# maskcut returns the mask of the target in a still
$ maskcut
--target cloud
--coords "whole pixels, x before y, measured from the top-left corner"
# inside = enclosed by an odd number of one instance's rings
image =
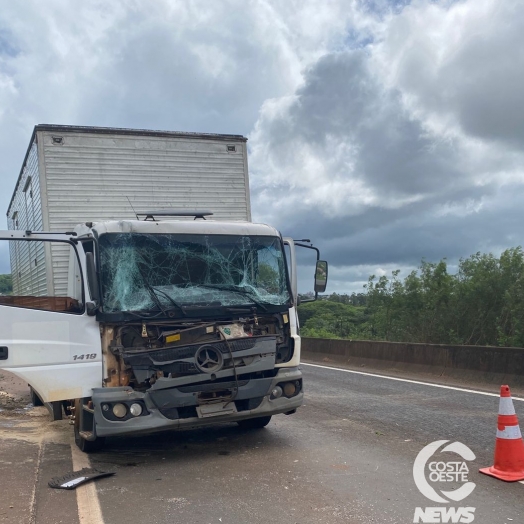
[[[278,33],[266,35],[270,21],[261,9],[252,9],[242,13],[236,10],[237,3],[157,2],[153,5],[133,1],[128,8],[123,2],[82,5],[77,13],[63,5],[59,13],[57,1],[51,8],[34,3],[23,24],[19,22],[12,29],[14,44],[22,50],[22,56],[10,60],[11,76],[17,86],[16,97],[32,104],[25,112],[53,122],[77,120],[83,124],[145,126],[154,128],[220,130],[225,119],[231,128],[247,132],[256,116],[259,106],[266,96],[278,96],[294,85],[298,69],[284,39]],[[12,21],[17,19],[19,8],[11,7],[11,12],[3,15]],[[264,45],[260,45],[263,38],[268,38]]]
[[[522,37],[521,27],[524,22],[524,11],[518,1],[499,3],[488,0],[474,2],[458,2],[450,6],[440,3],[415,3],[403,10],[402,16],[392,17],[385,32],[383,44],[376,54],[376,66],[388,70],[388,81],[401,89],[409,106],[437,125],[446,126],[449,132],[453,131],[488,141],[505,142],[505,147],[520,148],[524,137],[524,109],[519,99],[524,85],[524,56],[521,51]]]
[[[251,137],[253,142],[251,162],[260,199],[266,204],[265,198],[272,194],[275,187],[285,183],[291,189],[293,203],[311,203],[325,214],[343,216],[358,214],[370,206],[397,208],[430,197],[444,188],[456,190],[470,183],[470,174],[460,171],[461,146],[451,139],[445,141],[427,131],[421,122],[410,115],[403,106],[400,93],[394,89],[384,89],[379,78],[369,68],[369,53],[366,49],[341,52],[324,56],[305,74],[305,85],[298,89],[295,96],[267,104]],[[289,192],[283,198],[287,201],[291,196]]]

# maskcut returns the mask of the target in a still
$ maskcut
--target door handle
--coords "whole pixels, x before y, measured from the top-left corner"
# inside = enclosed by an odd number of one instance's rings
[[[8,358],[8,347],[0,347],[0,360],[7,360]]]

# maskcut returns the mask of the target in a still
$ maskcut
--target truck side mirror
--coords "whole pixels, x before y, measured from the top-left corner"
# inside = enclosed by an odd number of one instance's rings
[[[316,264],[315,279],[314,289],[315,293],[324,293],[327,285],[328,273],[328,261],[318,260]]]
[[[94,256],[93,252],[86,252],[86,262],[87,278],[89,290],[90,295],[92,300],[94,300],[97,304],[100,302],[100,298],[98,282],[98,278],[95,265]]]

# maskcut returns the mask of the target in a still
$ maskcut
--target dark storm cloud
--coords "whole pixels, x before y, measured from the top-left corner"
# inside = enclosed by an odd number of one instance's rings
[[[423,128],[422,123],[409,115],[402,105],[400,93],[396,90],[386,90],[370,69],[368,52],[364,49],[325,56],[307,73],[305,85],[297,93],[296,100],[284,117],[274,120],[267,131],[268,139],[275,164],[284,166],[289,162],[294,162],[294,144],[299,140],[322,155],[331,142],[342,142],[352,147],[351,157],[342,157],[337,164],[331,165],[330,176],[342,179],[357,179],[373,188],[376,193],[401,195],[446,193],[471,185],[471,174],[460,170],[460,148],[452,141],[443,141],[431,135]]]
[[[466,133],[485,139],[505,142],[521,148],[524,144],[524,106],[521,101],[524,90],[524,56],[521,45],[515,45],[522,37],[522,27],[524,27],[524,9],[510,10],[507,5],[504,10],[510,11],[515,18],[505,28],[495,41],[488,34],[480,33],[473,36],[457,53],[453,60],[440,73],[448,87],[443,92],[443,105],[456,109],[461,125]]]
[[[325,243],[330,242],[336,243],[342,239],[360,235],[366,236],[370,232],[386,228],[396,227],[400,224],[413,223],[410,228],[422,227],[422,218],[426,222],[440,221],[435,212],[444,204],[454,209],[455,213],[467,214],[467,208],[480,204],[484,196],[494,196],[497,190],[492,186],[484,186],[465,189],[452,194],[453,198],[446,201],[441,199],[440,195],[433,196],[423,201],[416,202],[397,208],[388,208],[377,206],[368,206],[360,213],[348,216],[325,216],[322,211],[314,207],[297,209],[293,208],[286,214],[285,219],[278,222],[279,227],[285,228],[287,233],[295,238],[301,238],[308,235],[320,239]],[[518,193],[520,185],[514,189]],[[363,259],[355,263],[364,263]]]
[[[350,219],[331,220],[327,222],[314,212],[302,214],[303,224],[302,231],[311,232],[311,237],[322,250],[322,256],[326,258],[335,266],[342,267],[367,265],[372,266],[394,265],[403,266],[417,266],[423,258],[429,261],[437,261],[445,257],[453,263],[478,251],[499,253],[506,248],[524,245],[524,233],[521,226],[524,216],[521,206],[524,196],[524,187],[515,185],[499,192],[496,204],[489,204],[467,214],[454,213],[438,216],[431,212],[418,211],[410,216],[387,217],[378,210],[368,210],[370,215],[377,213],[379,217],[357,217]],[[363,218],[368,221],[367,226],[362,223]]]

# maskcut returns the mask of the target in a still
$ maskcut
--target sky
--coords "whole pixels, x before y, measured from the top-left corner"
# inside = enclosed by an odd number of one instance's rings
[[[359,292],[370,274],[384,275],[398,268],[405,274],[425,259],[434,262],[446,257],[450,265],[478,251],[495,253],[524,244],[524,103],[524,3],[514,0],[413,1],[359,0],[125,0],[73,2],[62,0],[12,2],[0,0],[0,229],[6,227],[5,215],[34,125],[48,123],[240,134],[247,135],[253,219],[276,226],[286,236],[311,239],[330,263],[329,292]]]

